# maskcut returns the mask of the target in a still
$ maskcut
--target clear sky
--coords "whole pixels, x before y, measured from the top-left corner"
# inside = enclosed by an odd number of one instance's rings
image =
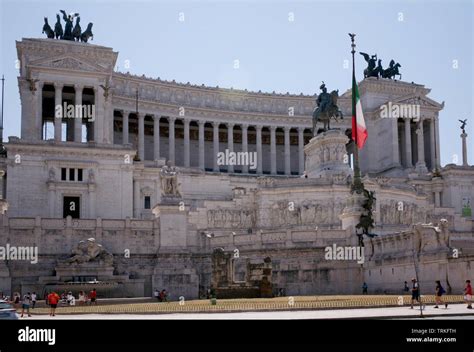
[[[82,28],[89,22],[93,22],[94,44],[109,46],[119,52],[118,71],[184,82],[242,89],[311,94],[318,93],[320,84],[323,79],[330,90],[339,89],[341,93],[351,87],[351,70],[344,67],[344,60],[350,60],[350,39],[347,32],[356,32],[357,50],[378,55],[386,66],[392,58],[402,65],[401,71],[403,80],[423,84],[432,89],[430,97],[440,102],[445,101],[445,108],[440,115],[441,153],[442,164],[452,163],[454,153],[461,163],[461,145],[458,119],[468,118],[469,163],[474,165],[473,32],[474,5],[472,0],[423,1],[419,0],[395,1],[289,1],[223,1],[138,1],[87,0],[49,1],[0,0],[0,47],[1,53],[0,70],[5,76],[4,136],[20,135],[20,104],[17,82],[15,39],[42,37],[43,17],[47,16],[53,28],[56,14],[61,9],[80,13]],[[359,81],[366,62],[357,54],[356,68]],[[239,60],[239,69],[234,68],[235,60]]]

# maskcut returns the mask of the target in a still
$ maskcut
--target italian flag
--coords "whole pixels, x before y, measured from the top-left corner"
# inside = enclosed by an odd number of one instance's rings
[[[356,143],[360,150],[364,145],[368,136],[368,135],[364,118],[361,104],[359,94],[357,83],[355,78],[355,74],[353,74],[352,95],[352,138]]]

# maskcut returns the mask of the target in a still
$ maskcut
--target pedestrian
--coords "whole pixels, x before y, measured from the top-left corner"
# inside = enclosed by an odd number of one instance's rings
[[[36,304],[37,299],[37,295],[36,292],[33,292],[31,295],[32,305],[32,309],[34,309]]]
[[[16,292],[14,294],[14,298],[13,303],[15,307],[15,308],[19,308],[20,298],[20,294]]]
[[[472,302],[471,304],[472,296],[472,287],[470,281],[471,280],[466,280],[466,283],[464,291],[464,297],[466,304],[467,302],[467,307],[468,309],[472,309]]]
[[[405,292],[409,292],[409,288],[407,282],[408,281],[404,281],[404,286],[403,291]]]
[[[92,291],[91,290],[89,294],[90,300],[90,305],[95,304],[93,305],[97,305],[97,293],[95,287]]]
[[[441,296],[446,292],[441,283],[438,279],[436,282],[435,293],[435,304],[434,308],[439,308],[438,305],[443,304]],[[449,304],[445,303],[445,307],[447,310],[448,305]]]
[[[155,289],[154,293],[154,297],[158,300],[156,301],[160,301],[160,293],[158,289]]]
[[[362,286],[362,293],[364,294],[368,294],[368,286],[366,282],[364,282]]]
[[[164,288],[160,293],[160,301],[163,302],[167,302],[167,298],[168,294],[166,290]]]
[[[57,307],[57,305],[60,299],[60,296],[54,291],[52,291],[48,296],[48,302],[50,306],[50,316],[55,316],[55,311]]]
[[[29,291],[27,294],[23,296],[22,305],[21,317],[23,318],[25,310],[27,311],[28,317],[31,317],[30,310],[29,312],[31,301],[31,295]]]
[[[78,301],[79,299],[79,305],[84,305],[86,301],[86,299],[84,291],[80,291],[79,294]]]
[[[412,292],[411,305],[410,309],[413,309],[414,300],[415,301],[419,302],[419,286],[417,281],[414,277],[411,281],[412,281]]]

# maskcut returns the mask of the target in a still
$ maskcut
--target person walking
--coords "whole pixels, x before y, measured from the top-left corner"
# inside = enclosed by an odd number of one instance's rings
[[[95,288],[92,291],[91,290],[89,295],[90,299],[90,305],[95,304],[93,305],[97,305],[97,293]]]
[[[410,309],[413,309],[413,306],[415,301],[419,302],[419,286],[417,281],[414,277],[411,281],[412,281],[412,292],[411,305]]]
[[[84,305],[86,301],[86,299],[84,291],[80,291],[79,294],[79,299],[78,297],[79,303],[79,305]]]
[[[34,309],[36,304],[37,299],[37,295],[36,292],[34,292],[31,294],[32,308],[33,309]]]
[[[60,296],[54,291],[52,291],[48,296],[48,302],[50,306],[50,316],[55,316],[55,311],[57,307],[57,305],[60,299]]]
[[[362,293],[364,294],[368,294],[368,286],[366,282],[364,282],[362,286]]]
[[[467,303],[467,307],[468,309],[472,309],[472,302],[471,304],[472,296],[472,287],[470,281],[471,280],[466,280],[466,286],[465,284],[464,294],[465,302]]]
[[[22,305],[21,317],[23,318],[25,310],[27,311],[28,317],[31,317],[30,310],[29,312],[31,301],[31,295],[29,291],[27,294],[23,296]]]
[[[405,292],[409,292],[409,288],[407,282],[408,281],[404,281],[404,286],[403,291]]]
[[[444,293],[446,292],[442,285],[441,284],[440,280],[438,280],[436,281],[435,294],[435,304],[434,308],[439,308],[438,305],[443,304],[442,298],[441,298]],[[447,310],[448,305],[449,304],[445,303],[445,307]]]

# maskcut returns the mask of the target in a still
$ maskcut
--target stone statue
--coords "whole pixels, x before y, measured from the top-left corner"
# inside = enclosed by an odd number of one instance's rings
[[[89,183],[95,183],[95,178],[94,173],[92,169],[90,169],[88,175],[88,179]]]
[[[63,14],[63,20],[65,21],[65,25],[64,34],[62,39],[67,40],[74,40],[72,33],[73,23],[74,17],[76,17],[80,15],[77,13],[72,14],[68,15],[66,13],[63,9],[59,11]]]
[[[59,14],[56,15],[57,21],[55,24],[55,30],[54,28],[55,38],[58,39],[62,39],[63,35],[63,29],[61,23]]]
[[[163,195],[166,196],[176,197],[180,197],[180,194],[178,190],[177,171],[175,167],[173,166],[171,161],[168,161],[167,164],[162,167],[160,172],[161,180],[161,190]]]
[[[49,171],[49,181],[52,182],[56,181],[55,170],[52,168],[50,168]]]
[[[341,111],[337,105],[338,94],[338,90],[334,90],[330,93],[328,93],[324,82],[323,81],[321,87],[320,85],[321,92],[316,100],[317,107],[313,111],[312,118],[313,116],[313,136],[316,136],[318,132],[317,127],[317,122],[322,121],[324,125],[323,131],[330,130],[330,118],[338,119],[337,118],[343,119],[343,115]]]
[[[461,128],[463,134],[467,133],[465,131],[465,127],[467,124],[467,119],[463,119],[465,120],[458,120],[461,124],[460,128]]]
[[[366,69],[364,71],[364,78],[371,77],[378,77],[378,70],[376,69],[377,55],[377,54],[371,56],[368,54],[361,52],[360,53],[364,58],[368,65]]]
[[[102,245],[96,243],[94,238],[90,238],[86,241],[80,241],[76,247],[71,251],[71,255],[65,262],[70,264],[75,263],[82,264],[80,263],[95,262],[103,262],[108,265],[112,265],[113,261],[113,255],[104,249]]]
[[[44,20],[45,24],[44,24],[42,33],[47,35],[47,38],[52,39],[54,38],[55,34],[55,33],[50,26],[48,22],[48,21],[47,17],[44,17]]]

